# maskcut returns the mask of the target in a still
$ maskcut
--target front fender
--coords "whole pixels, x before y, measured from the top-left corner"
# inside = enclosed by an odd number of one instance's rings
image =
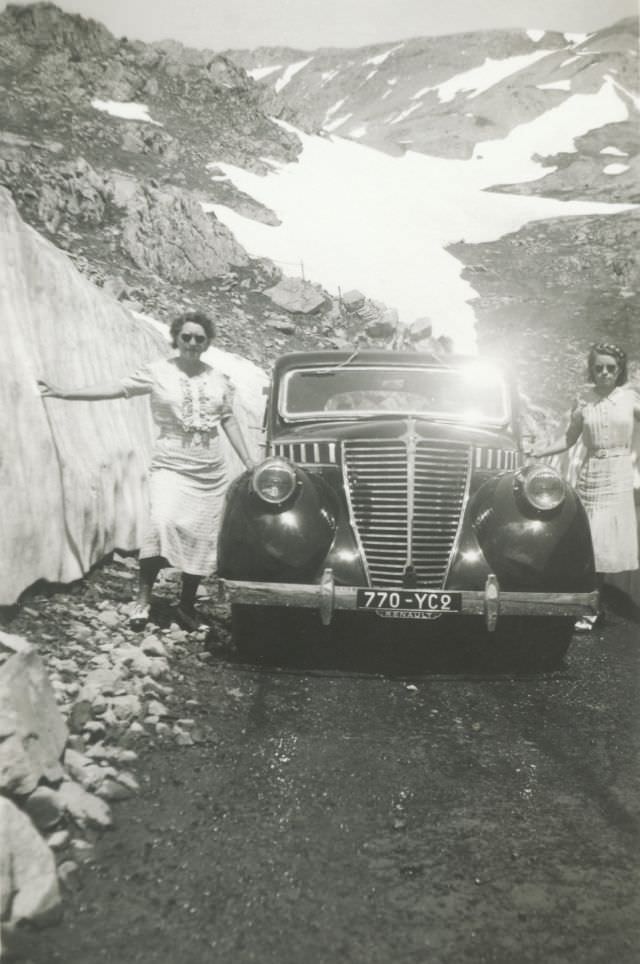
[[[496,575],[502,589],[516,591],[588,592],[595,588],[595,570],[589,524],[584,508],[574,490],[567,485],[565,501],[552,512],[541,512],[528,505],[516,491],[515,473],[505,473],[487,481],[476,492],[468,505],[460,540],[460,549],[452,566],[448,583],[452,589],[459,583],[473,581],[474,570],[481,578],[488,570]],[[475,553],[475,564],[469,564]]]
[[[296,465],[297,486],[293,497],[283,507],[275,507],[264,502],[253,490],[251,484],[251,473],[246,473],[233,482],[227,493],[218,540],[218,575],[230,579],[304,582],[312,580],[321,567],[333,541],[337,524],[338,508],[335,495],[322,479],[308,473]]]

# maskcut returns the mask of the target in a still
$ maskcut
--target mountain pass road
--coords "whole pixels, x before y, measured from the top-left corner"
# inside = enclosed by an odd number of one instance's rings
[[[574,638],[565,666],[552,674],[507,675],[431,672],[423,665],[398,664],[391,645],[387,659],[368,666],[367,639],[358,639],[348,660],[325,657],[306,667],[260,668],[238,664],[227,650],[202,661],[201,653],[180,663],[176,684],[195,719],[195,746],[151,745],[140,757],[141,793],[116,807],[117,829],[98,838],[92,858],[77,873],[63,923],[36,936],[30,950],[30,964],[152,964],[338,964],[603,964],[636,964],[640,959],[640,712],[639,695],[640,643],[638,625],[614,614],[602,630]]]

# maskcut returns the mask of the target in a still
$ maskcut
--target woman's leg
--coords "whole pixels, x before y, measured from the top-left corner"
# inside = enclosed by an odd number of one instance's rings
[[[153,587],[159,572],[163,564],[162,558],[158,556],[144,558],[139,560],[139,575],[138,594],[137,601],[140,606],[149,606],[151,602]]]
[[[198,588],[202,578],[200,575],[195,575],[187,573],[182,573],[182,583],[179,607],[184,613],[195,613],[195,602]]]
[[[152,590],[158,574],[164,563],[162,557],[150,557],[139,560],[139,574],[138,591],[136,603],[130,613],[128,622],[129,628],[135,631],[140,631],[145,627],[149,619]]]
[[[198,614],[195,608],[195,603],[197,590],[202,578],[200,575],[195,575],[187,573],[182,573],[182,586],[180,600],[176,612],[179,624],[186,630],[190,632],[199,630],[206,624],[202,617]]]

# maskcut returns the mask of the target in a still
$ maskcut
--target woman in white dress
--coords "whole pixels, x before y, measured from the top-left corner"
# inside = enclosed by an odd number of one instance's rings
[[[568,450],[581,438],[587,453],[578,476],[577,490],[589,518],[599,589],[603,584],[605,574],[638,569],[638,544],[631,449],[634,420],[640,419],[640,402],[635,392],[627,386],[627,354],[615,344],[601,343],[592,347],[588,356],[588,371],[592,386],[574,403],[568,428],[564,437],[547,447],[534,450],[534,457],[549,456]],[[596,618],[578,621],[576,628],[585,631],[604,619],[602,609]]]
[[[188,311],[177,317],[171,325],[172,343],[178,354],[149,364],[118,382],[64,390],[39,381],[41,395],[74,400],[99,400],[149,395],[152,415],[158,430],[150,471],[150,499],[139,558],[140,568],[138,599],[128,621],[132,629],[141,630],[149,619],[153,585],[161,568],[167,564],[182,572],[182,590],[177,615],[184,628],[195,629],[202,622],[195,610],[196,592],[202,577],[215,570],[218,525],[228,480],[219,435],[223,429],[247,470],[253,468],[253,462],[233,410],[233,388],[227,377],[216,371],[200,358],[215,336],[213,321],[204,312]]]

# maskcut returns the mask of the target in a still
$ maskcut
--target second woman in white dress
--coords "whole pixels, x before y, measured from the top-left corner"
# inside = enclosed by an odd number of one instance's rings
[[[577,491],[585,507],[589,520],[599,584],[601,589],[606,574],[638,569],[638,535],[634,493],[631,445],[635,419],[640,419],[640,401],[635,393],[627,384],[627,356],[622,349],[610,343],[601,343],[593,346],[588,355],[588,370],[592,386],[574,403],[568,428],[564,437],[547,447],[534,450],[534,457],[548,456],[568,450],[581,438],[584,443],[586,455],[578,476]],[[582,619],[576,628],[586,630],[593,624]],[[603,621],[602,611],[595,620]]]

